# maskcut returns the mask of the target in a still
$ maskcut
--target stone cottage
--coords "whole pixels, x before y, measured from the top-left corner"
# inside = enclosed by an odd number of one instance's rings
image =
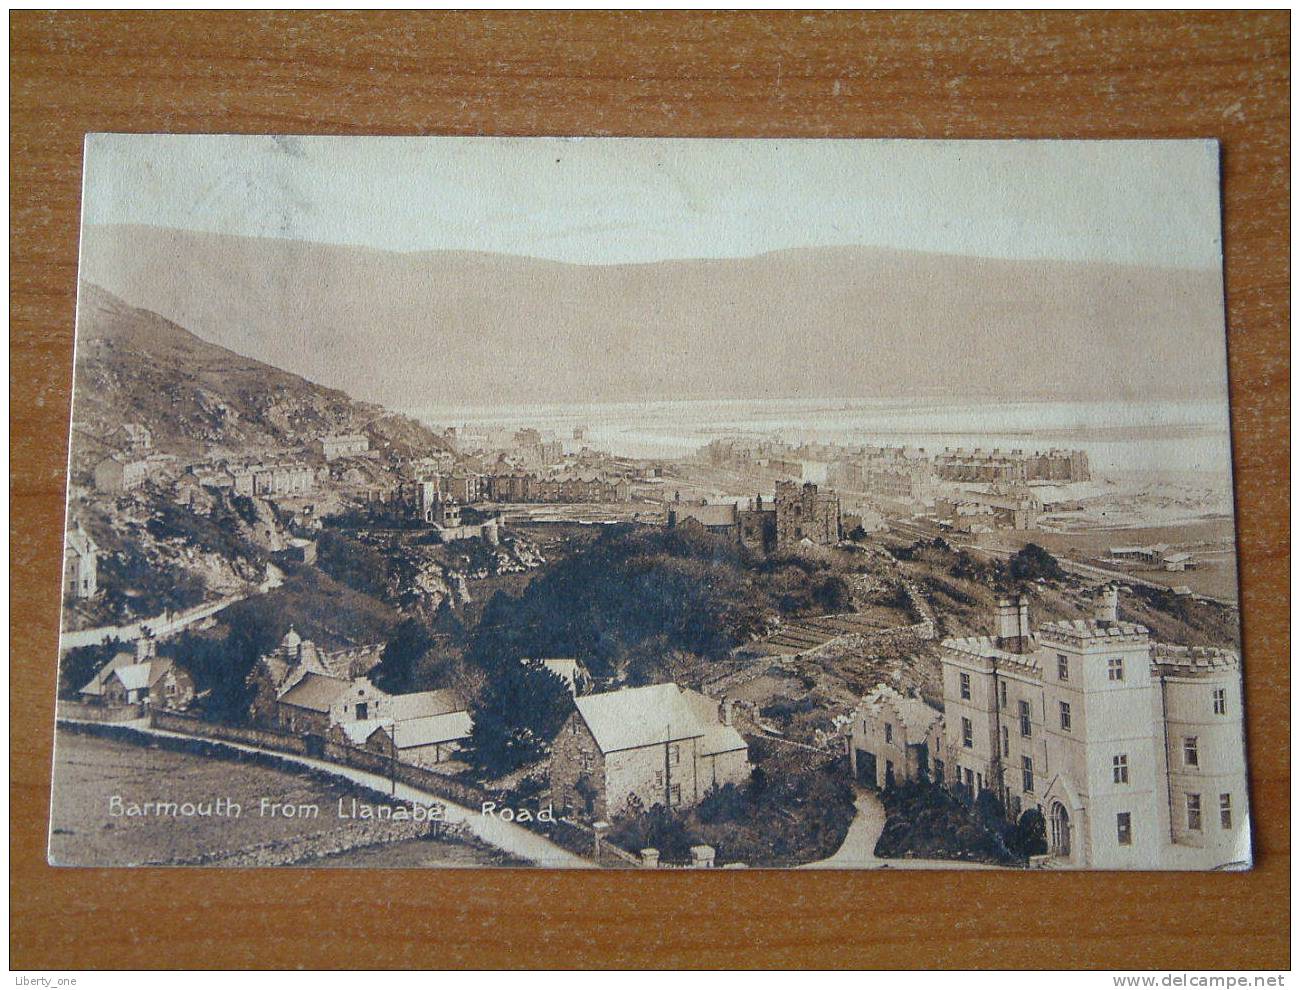
[[[730,708],[706,696],[668,683],[577,697],[574,711],[555,740],[551,766],[552,799],[560,813],[592,819],[606,819],[639,812],[657,804],[672,808],[695,805],[711,787],[743,782],[750,774],[747,743],[729,723]]]

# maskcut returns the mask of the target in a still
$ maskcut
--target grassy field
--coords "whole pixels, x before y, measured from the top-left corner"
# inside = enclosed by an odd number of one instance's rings
[[[188,862],[204,855],[232,852],[267,843],[339,829],[336,807],[339,797],[373,801],[362,790],[249,762],[218,759],[59,729],[56,735],[50,861],[61,866],[118,866]],[[382,864],[370,862],[374,847],[297,865],[380,865],[413,867],[443,865],[496,865],[504,860],[494,852],[456,839],[435,838],[393,843]],[[125,804],[164,801],[212,802],[221,797],[242,807],[240,817],[124,817],[111,814],[115,795]],[[263,798],[286,805],[314,804],[320,807],[320,818],[261,816],[258,809]]]

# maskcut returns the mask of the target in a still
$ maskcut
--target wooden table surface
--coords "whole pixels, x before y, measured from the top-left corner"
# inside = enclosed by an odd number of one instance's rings
[[[257,14],[235,13],[99,14],[11,13],[11,966],[26,968],[130,967],[739,966],[1284,968],[1290,966],[1289,381],[1289,18],[1287,13],[819,13]],[[1223,146],[1230,354],[1256,869],[1244,874],[626,873],[54,870],[45,861],[78,228],[81,137],[89,131],[413,134],[933,137],[1221,138]]]

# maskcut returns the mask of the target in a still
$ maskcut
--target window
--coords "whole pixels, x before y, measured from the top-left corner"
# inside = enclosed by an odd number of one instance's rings
[[[1196,831],[1201,831],[1202,827],[1201,814],[1201,803],[1199,794],[1186,794],[1186,801],[1187,826],[1189,830]]]
[[[1124,846],[1128,846],[1132,844],[1131,812],[1121,812],[1117,814],[1117,840],[1119,845]]]
[[[1219,801],[1221,827],[1224,829],[1232,829],[1232,820],[1231,797],[1230,793],[1221,793]]]
[[[1198,737],[1184,737],[1183,742],[1183,753],[1184,763],[1186,766],[1195,767],[1199,766]]]
[[[1059,710],[1060,726],[1061,730],[1067,732],[1071,731],[1071,708],[1069,703],[1065,702],[1059,702]]]
[[[1009,756],[1009,731],[1007,725],[1001,725],[1001,739],[1002,755],[1004,758]]]
[[[892,743],[893,739],[893,729],[892,724],[886,723],[885,728],[885,743]]]
[[[680,744],[674,744],[669,746],[669,761],[671,765],[680,765],[681,749]]]
[[[1007,685],[1005,680],[999,681],[999,707],[1004,710],[1007,706]]]
[[[941,784],[945,782],[945,766],[943,761],[939,759],[934,759],[934,769],[935,781]]]
[[[1223,715],[1227,713],[1226,689],[1219,688],[1214,690],[1213,695],[1213,710],[1215,715]]]
[[[366,720],[368,716],[368,704],[365,702],[358,702],[355,707],[355,712],[357,720]]]
[[[1024,737],[1029,737],[1031,733],[1030,706],[1028,701],[1022,700],[1019,703],[1019,712],[1020,734]]]
[[[867,734],[869,731],[868,722],[864,719],[862,726],[862,730],[863,734]]]
[[[962,743],[965,748],[973,748],[973,728],[970,718],[962,717],[961,721]]]
[[[1026,793],[1033,793],[1034,789],[1033,768],[1033,763],[1031,758],[1027,756],[1022,756],[1022,790]]]
[[[968,768],[962,768],[961,770],[965,785],[968,787],[972,787],[974,783],[974,779],[973,772]]]
[[[660,770],[654,772],[654,782],[656,788],[662,788],[664,785],[664,772]]]
[[[1113,782],[1117,784],[1129,784],[1129,771],[1127,754],[1120,754],[1113,757],[1112,765],[1113,773]]]
[[[1059,654],[1057,656],[1057,668],[1058,680],[1063,681],[1069,681],[1069,667],[1068,656]]]
[[[670,790],[670,804],[677,805],[681,803],[681,784],[672,784]]]
[[[1117,682],[1124,680],[1124,663],[1123,658],[1112,658],[1108,660],[1108,680]]]
[[[972,696],[971,689],[971,679],[968,673],[963,672],[959,674],[960,682],[960,697],[964,700],[970,700]]]

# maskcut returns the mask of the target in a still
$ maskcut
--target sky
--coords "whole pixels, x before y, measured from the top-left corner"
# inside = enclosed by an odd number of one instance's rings
[[[89,224],[142,224],[241,235],[298,239],[402,251],[469,250],[523,255],[582,264],[636,263],[675,258],[745,257],[787,248],[854,245],[1014,259],[1097,260],[1168,267],[1217,268],[1221,259],[1218,144],[1212,141],[1022,142],[563,138],[374,138],[92,134],[86,138],[82,220]]]

